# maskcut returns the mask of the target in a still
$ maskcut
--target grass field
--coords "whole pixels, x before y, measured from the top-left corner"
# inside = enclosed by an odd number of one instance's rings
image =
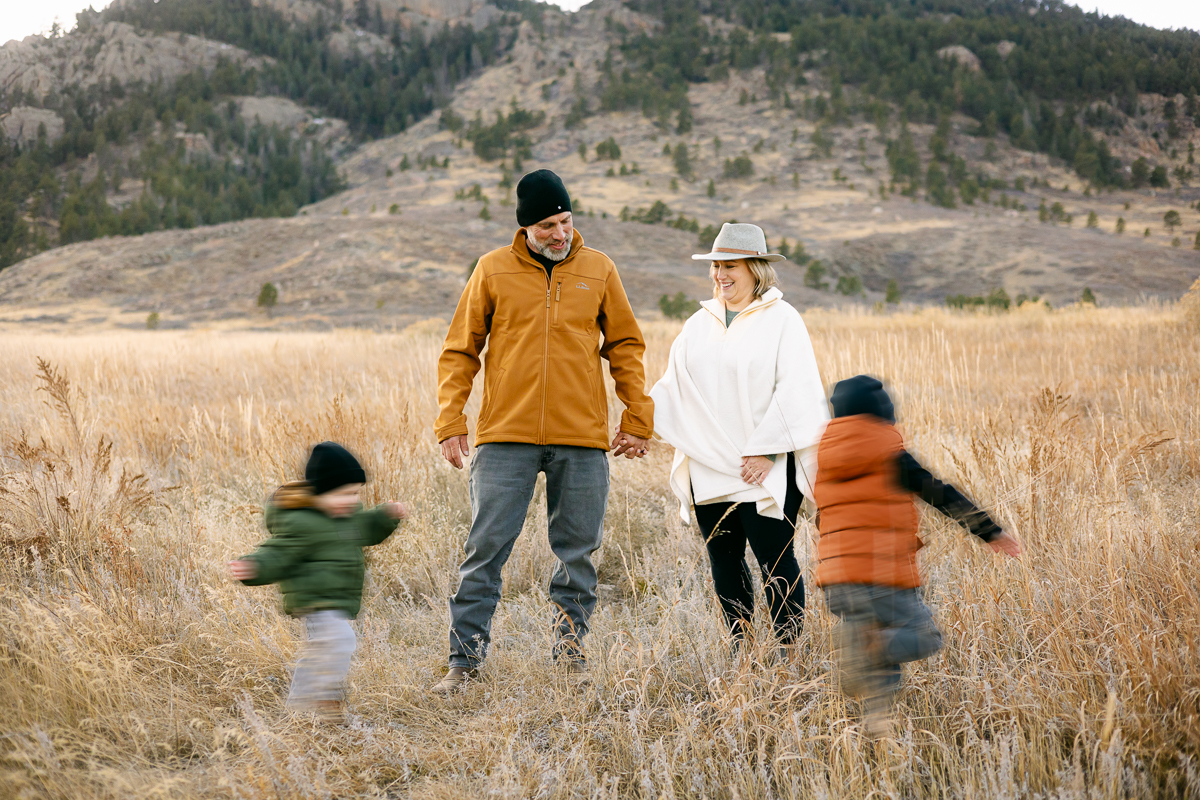
[[[1029,310],[1001,316],[809,314],[808,319],[826,384],[863,371],[889,381],[910,446],[936,472],[958,483],[1025,542],[1023,561],[1002,560],[932,513],[924,515],[926,589],[948,647],[908,671],[895,742],[871,743],[830,677],[830,619],[812,587],[801,659],[779,664],[766,642],[737,663],[729,657],[699,535],[679,522],[665,482],[671,451],[661,445],[643,462],[615,462],[606,537],[600,556],[602,595],[590,641],[591,683],[578,688],[551,670],[546,585],[552,566],[540,494],[506,573],[493,653],[479,683],[449,701],[425,693],[445,669],[447,607],[468,522],[467,481],[438,458],[431,430],[439,330],[424,325],[396,335],[337,333],[323,335],[118,333],[83,336],[7,333],[0,351],[0,549],[0,797],[467,798],[1198,797],[1200,784],[1200,336],[1179,322],[1177,309]],[[222,565],[262,539],[261,502],[274,485],[297,476],[308,445],[328,437],[360,453],[372,477],[368,499],[412,502],[414,518],[373,552],[346,728],[321,728],[280,708],[301,630],[279,612],[276,589],[235,586]],[[677,325],[650,323],[648,374],[658,376]],[[803,566],[812,563],[811,525],[804,523],[796,546]]]

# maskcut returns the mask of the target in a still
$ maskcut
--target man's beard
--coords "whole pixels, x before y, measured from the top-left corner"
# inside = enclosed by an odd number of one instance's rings
[[[555,262],[561,262],[569,255],[574,236],[573,230],[571,240],[558,253],[548,246],[541,245],[532,234],[527,236],[527,243],[530,249],[548,259]]]

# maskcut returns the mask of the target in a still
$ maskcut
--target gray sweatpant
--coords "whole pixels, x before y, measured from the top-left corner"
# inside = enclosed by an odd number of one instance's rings
[[[287,702],[287,706],[299,709],[310,708],[318,701],[342,700],[345,682],[356,646],[356,637],[347,614],[337,610],[320,610],[304,615],[306,640],[295,670]]]
[[[930,610],[922,601],[917,589],[898,589],[888,586],[869,584],[837,584],[824,587],[825,598],[830,612],[841,618],[843,648],[849,651],[842,656],[864,662],[868,636],[877,636],[879,660],[865,677],[870,686],[864,687],[870,692],[892,695],[901,687],[902,663],[928,658],[942,648],[942,635],[935,625]]]
[[[549,597],[556,607],[554,656],[579,656],[589,617],[595,606],[597,576],[591,556],[600,547],[609,486],[607,451],[573,446],[514,443],[488,443],[478,446],[470,464],[471,527],[465,547],[458,588],[450,601],[450,666],[474,668],[487,656],[493,614],[501,594],[501,572],[523,527],[539,473],[545,473],[550,547],[560,562],[549,583]]]

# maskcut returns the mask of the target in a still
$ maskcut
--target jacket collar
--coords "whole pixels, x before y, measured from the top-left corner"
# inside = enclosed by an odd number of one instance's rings
[[[774,304],[783,297],[782,291],[777,287],[772,287],[761,297],[757,299],[739,313],[738,317],[745,316]],[[725,328],[726,322],[726,309],[723,301],[716,298],[700,302],[701,307],[710,312]]]
[[[513,242],[509,251],[521,261],[543,272],[545,270],[529,251],[524,228],[519,228],[514,235]],[[562,261],[555,264],[556,268],[571,261],[584,245],[583,235],[575,228],[569,253]]]

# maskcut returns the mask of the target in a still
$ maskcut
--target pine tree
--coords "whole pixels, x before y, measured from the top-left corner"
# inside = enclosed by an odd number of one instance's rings
[[[885,301],[889,304],[898,304],[901,299],[901,293],[899,289],[897,281],[895,279],[891,279],[886,286],[885,293]]]
[[[263,309],[267,312],[268,316],[272,316],[273,308],[277,305],[278,297],[278,291],[275,285],[271,281],[263,284],[256,301],[256,306]]]
[[[688,145],[682,142],[674,147],[673,158],[673,162],[676,172],[682,177],[686,179],[691,179],[692,173]]]

